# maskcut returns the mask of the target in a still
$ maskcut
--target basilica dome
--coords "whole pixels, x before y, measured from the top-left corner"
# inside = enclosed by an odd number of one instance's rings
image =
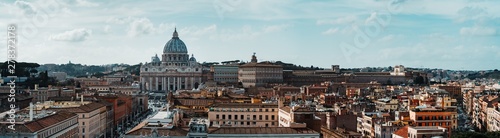
[[[167,42],[164,47],[163,53],[187,53],[187,49],[186,46],[183,41],[179,39],[177,31],[175,30],[173,34],[173,35],[172,39]]]

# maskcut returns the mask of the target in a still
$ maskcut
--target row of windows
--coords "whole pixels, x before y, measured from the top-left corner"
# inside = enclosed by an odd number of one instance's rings
[[[270,108],[215,108],[212,110],[211,111],[231,112],[258,112],[256,111],[261,112],[270,112],[268,111],[274,112],[275,110],[274,108],[268,109]]]
[[[230,120],[244,120],[245,115],[227,115],[227,119]],[[266,116],[260,115],[258,115],[258,120],[269,120],[270,117],[271,120],[275,120],[275,115],[271,115],[271,117],[268,116],[270,115],[264,115]],[[226,119],[226,115],[223,114],[223,115],[216,114],[216,119]],[[257,120],[257,115],[253,115],[252,118],[253,120]],[[250,120],[250,115],[246,115],[246,120]],[[237,117],[239,116],[240,118]]]
[[[254,122],[241,122],[235,121],[237,122],[226,121],[228,122],[224,121],[215,121],[211,122],[211,125],[215,124],[216,125],[227,125],[225,124],[232,125],[245,125],[245,123],[248,127],[250,125],[254,125],[254,126],[258,123]],[[267,123],[265,123],[265,127],[267,127],[270,125]],[[275,124],[275,122],[271,122],[271,125],[274,126]]]
[[[283,70],[279,68],[240,68],[239,71],[254,71],[269,72],[282,72]]]
[[[256,79],[258,80],[254,79],[242,79],[241,82],[248,83],[261,83],[276,82],[280,82],[283,80],[279,79]]]
[[[450,116],[419,116],[418,115],[417,120],[450,120]]]
[[[187,64],[173,63],[175,64],[170,63],[167,65],[173,65],[177,66],[178,65],[184,66]],[[157,71],[154,67],[151,71],[153,72]],[[199,68],[195,68],[195,71],[198,72],[199,70]],[[144,71],[148,71],[148,68],[144,68]],[[186,71],[184,69],[180,69],[182,71]],[[187,69],[187,71],[191,71],[191,69]],[[168,69],[165,69],[165,71],[168,71]],[[158,71],[160,71],[159,69]]]
[[[419,126],[448,126],[451,124],[449,122],[443,123],[439,122],[435,123],[437,122],[434,122],[430,123],[418,123]]]

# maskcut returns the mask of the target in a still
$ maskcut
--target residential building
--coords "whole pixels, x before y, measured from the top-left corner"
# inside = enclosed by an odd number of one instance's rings
[[[58,111],[66,111],[78,114],[78,120],[79,138],[85,138],[106,136],[106,127],[108,126],[107,122],[108,116],[108,111],[105,105],[101,103],[85,101],[81,100],[82,101],[62,101],[56,102],[50,101],[35,105],[37,111],[42,111],[40,110],[46,109]]]
[[[389,97],[385,98],[379,99],[376,101],[373,102],[376,104],[376,109],[380,111],[396,111],[398,108],[399,104],[399,100],[394,98],[390,98]]]
[[[276,104],[242,103],[219,103],[221,104],[216,104],[211,107],[208,112],[208,118],[210,122],[210,126],[217,127],[278,127],[278,105]]]
[[[315,116],[315,110],[311,109],[307,107],[297,105],[292,107],[288,106],[280,106],[279,111],[279,127],[303,128],[309,128],[314,130],[318,132],[321,132],[321,124],[322,126],[321,120],[319,117]]]
[[[402,128],[393,133],[392,138],[422,138],[441,137],[450,137],[446,135],[448,134],[448,131],[447,133],[448,129],[438,126],[406,126]]]
[[[74,138],[79,136],[80,134],[78,130],[78,116],[77,114],[65,111],[50,111],[52,110],[35,111],[31,110],[31,111],[24,110],[16,113],[16,123],[14,127],[15,131],[13,131],[6,127],[11,124],[3,118],[0,122],[1,130],[5,130],[0,133],[0,137],[6,137],[13,138],[11,137],[20,138],[43,138],[47,137],[62,138]]]
[[[38,84],[35,84],[35,88],[33,89],[29,89],[27,90],[29,94],[33,97],[33,102],[35,103],[39,102],[42,103],[46,101],[50,97],[55,97],[59,96],[59,89],[53,88],[52,86],[46,87],[38,87]]]
[[[452,129],[453,130],[458,128],[457,115],[457,108],[455,107],[440,108],[438,107],[418,107],[410,111],[410,120],[414,121],[416,126],[439,126],[447,129],[446,132],[448,133],[448,137],[451,136]]]
[[[498,105],[498,103],[496,106],[490,107],[488,108],[487,115],[487,131],[489,132],[500,131],[500,109]]]

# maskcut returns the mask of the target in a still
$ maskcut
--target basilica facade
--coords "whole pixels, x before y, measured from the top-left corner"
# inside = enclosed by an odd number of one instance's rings
[[[152,57],[151,62],[143,64],[140,69],[140,79],[142,86],[143,90],[154,91],[168,91],[168,92],[185,89],[194,89],[198,87],[198,85],[202,83],[202,65],[197,62],[193,55],[189,56],[187,48],[184,42],[180,39],[176,30],[175,30],[171,39],[165,44],[161,58],[156,55]]]

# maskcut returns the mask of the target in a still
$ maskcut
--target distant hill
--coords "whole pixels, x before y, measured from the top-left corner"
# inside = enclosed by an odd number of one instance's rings
[[[484,73],[480,73],[480,72],[468,75],[467,78],[472,79],[481,78],[485,78],[500,79],[500,71],[496,70],[493,71]]]

